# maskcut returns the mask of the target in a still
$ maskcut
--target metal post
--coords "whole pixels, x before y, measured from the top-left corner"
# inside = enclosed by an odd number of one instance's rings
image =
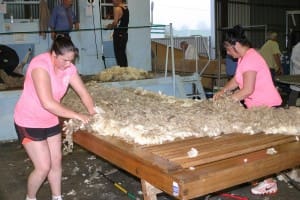
[[[171,48],[171,58],[172,72],[173,88],[173,96],[176,96],[176,87],[175,72],[175,66],[174,51],[174,43],[173,32],[172,23],[170,23],[170,32]]]
[[[168,63],[169,51],[170,45],[168,45],[166,46],[166,50],[165,65],[165,78],[167,78]]]
[[[195,59],[195,73],[199,74],[198,73],[198,42],[197,38],[198,38],[202,36],[196,36],[194,37],[195,47],[196,52]]]

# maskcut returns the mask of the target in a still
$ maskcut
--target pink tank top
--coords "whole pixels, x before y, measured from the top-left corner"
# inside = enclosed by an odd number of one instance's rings
[[[275,87],[272,79],[270,71],[265,61],[259,53],[255,49],[251,48],[246,53],[243,58],[239,58],[236,72],[235,79],[239,83],[239,88],[243,88],[243,73],[247,71],[256,71],[256,79],[254,92],[244,100],[248,108],[260,106],[266,106],[270,107],[277,106],[281,105],[282,101],[281,97],[279,93]]]
[[[76,67],[72,64],[66,69],[58,74],[54,73],[54,68],[51,61],[51,57],[49,52],[38,55],[30,62],[28,69],[26,73],[24,84],[24,88],[20,97],[16,105],[14,113],[14,117],[15,123],[21,126],[31,128],[46,128],[54,126],[59,123],[58,116],[54,115],[43,108],[37,95],[33,82],[31,75],[32,70],[36,68],[41,68],[45,69],[48,73],[51,80],[51,85],[53,97],[58,103],[64,95],[67,90],[71,76],[77,73]]]

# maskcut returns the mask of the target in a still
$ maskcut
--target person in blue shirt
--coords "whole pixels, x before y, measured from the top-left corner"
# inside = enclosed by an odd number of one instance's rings
[[[235,74],[235,73],[237,66],[237,59],[227,54],[225,59],[226,71],[226,75],[229,77],[227,78],[232,78]]]
[[[51,30],[51,38],[54,39],[58,33],[59,34],[60,34],[70,38],[69,34],[72,30],[73,28],[78,31],[79,27],[79,22],[72,9],[73,1],[74,0],[63,0],[61,5],[57,5],[57,6],[53,8],[52,12],[50,17],[49,26]]]

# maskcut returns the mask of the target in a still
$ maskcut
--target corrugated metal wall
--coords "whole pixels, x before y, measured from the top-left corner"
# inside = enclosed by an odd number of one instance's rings
[[[239,24],[247,26],[251,25],[250,16],[250,7],[248,3],[248,0],[241,0],[237,1],[237,0],[235,1],[229,1],[228,4],[228,26],[231,27],[235,25]]]
[[[265,39],[265,31],[262,25],[266,26],[268,31],[274,31],[278,33],[279,37],[279,42],[282,49],[286,48],[285,47],[286,33],[286,11],[291,10],[300,10],[300,0],[284,0],[286,1],[278,0],[228,0],[228,26],[231,27],[237,24],[240,24],[244,26],[248,26],[247,31],[247,36],[252,42],[254,46],[258,48],[264,43]],[[298,24],[296,28],[297,28],[297,32],[300,32],[300,24]],[[295,16],[298,21],[299,15]]]
[[[228,26],[231,27],[238,24],[242,25],[246,30],[246,35],[250,40],[255,48],[259,48],[264,42],[266,38],[266,34],[267,26],[268,25],[263,22],[255,23],[253,23],[251,19],[252,17],[251,11],[252,9],[251,5],[248,0],[234,0],[228,2]]]

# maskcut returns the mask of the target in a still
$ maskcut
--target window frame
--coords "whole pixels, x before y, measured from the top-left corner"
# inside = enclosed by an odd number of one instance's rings
[[[10,20],[12,15],[14,19],[19,20],[39,20],[39,8],[40,0],[3,0],[2,3],[5,3],[7,7],[7,13],[3,15],[5,20]],[[52,9],[57,5],[61,4],[63,0],[47,0],[49,11],[51,14]],[[75,14],[78,18],[79,20],[79,0],[74,0],[73,3],[73,10]]]
[[[113,20],[114,16],[113,18],[113,5],[112,0],[100,0],[100,16],[102,20]],[[126,0],[124,2],[127,6],[127,0]]]

